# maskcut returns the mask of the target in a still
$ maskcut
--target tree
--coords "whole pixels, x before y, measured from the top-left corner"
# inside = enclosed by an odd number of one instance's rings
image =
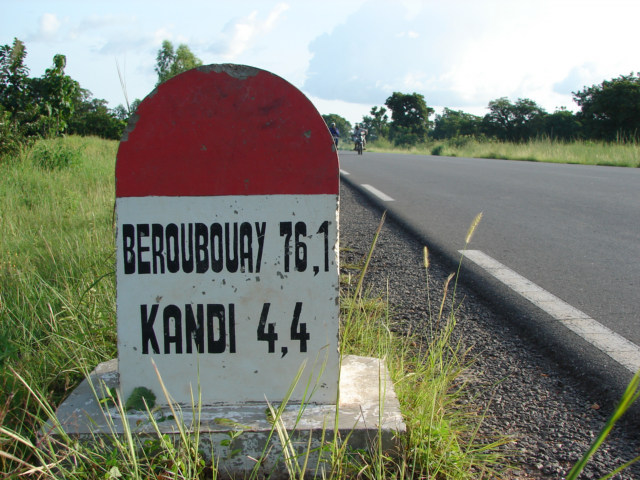
[[[118,118],[117,113],[109,109],[105,100],[91,98],[91,92],[80,87],[79,83],[65,74],[66,57],[60,54],[54,55],[52,67],[46,70],[44,76],[37,78],[28,78],[29,71],[25,64],[26,47],[20,40],[14,39],[13,45],[0,46],[0,155],[11,153],[30,137],[37,136],[55,136],[66,132],[84,135],[96,135],[106,138],[119,139],[126,123],[123,118]]]
[[[69,121],[82,97],[79,83],[64,73],[66,59],[65,55],[56,54],[53,59],[53,66],[45,71],[44,76],[32,81],[33,89],[33,99],[41,108],[41,117],[44,136],[57,136],[66,130]]]
[[[573,92],[574,101],[582,108],[577,117],[582,123],[590,137],[611,141],[619,139],[630,139],[637,140],[640,136],[640,74],[633,74],[622,76],[606,81],[599,85],[594,85],[577,92]]]
[[[582,126],[576,115],[565,108],[561,108],[552,114],[548,114],[544,119],[544,132],[550,139],[569,141],[578,139],[583,137]]]
[[[86,136],[93,135],[108,139],[119,140],[126,125],[126,119],[122,119],[118,117],[118,112],[110,110],[107,106],[107,100],[91,98],[91,93],[87,90],[81,89],[82,93],[82,98],[78,104],[74,113],[69,122],[68,133]]]
[[[25,140],[23,124],[27,117],[26,110],[30,111],[33,118],[36,107],[29,99],[30,80],[28,76],[29,71],[24,62],[26,55],[26,48],[23,42],[14,37],[13,46],[5,45],[0,46],[0,160],[6,156],[13,156],[19,151]]]
[[[12,46],[6,45],[0,46],[0,103],[5,110],[15,116],[20,112],[24,112],[28,104],[29,88],[29,71],[24,62],[27,54],[25,44],[16,38],[15,38]]]
[[[444,108],[443,113],[435,116],[435,125],[431,135],[433,138],[438,139],[452,138],[462,136],[476,136],[480,134],[481,128],[482,118],[462,111],[452,110],[448,108]]]
[[[114,117],[126,123],[128,120],[130,115],[128,109],[122,104],[117,105],[112,111]]]
[[[129,106],[128,108],[121,104],[120,104],[111,111],[114,117],[125,122],[125,126],[128,121],[130,117],[134,114],[141,102],[141,99],[135,99]]]
[[[202,65],[202,61],[193,54],[187,45],[181,43],[175,51],[173,45],[170,41],[166,40],[162,42],[162,48],[158,51],[155,70],[158,75],[158,79],[156,86],[183,72]]]
[[[505,96],[498,99],[490,101],[488,107],[490,111],[483,119],[483,127],[488,134],[502,140],[515,141],[521,141],[526,140],[542,133],[544,124],[544,117],[548,114],[532,100],[528,99],[518,99],[513,105]]]
[[[395,92],[386,100],[385,105],[392,111],[392,120],[390,128],[390,135],[396,144],[403,145],[414,145],[425,140],[430,126],[429,117],[435,110],[427,106],[423,95],[416,93],[406,94]]]
[[[16,155],[19,151],[24,142],[24,138],[20,130],[17,122],[13,121],[11,113],[7,111],[0,105],[0,164],[5,157],[10,157]]]
[[[371,140],[375,140],[379,138],[387,138],[389,131],[389,119],[386,108],[374,106],[370,112],[371,116],[363,116],[361,123],[368,132],[368,136]]]

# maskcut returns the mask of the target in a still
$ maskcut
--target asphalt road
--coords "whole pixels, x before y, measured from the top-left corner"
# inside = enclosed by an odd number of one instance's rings
[[[458,258],[471,222],[482,211],[483,217],[468,248],[482,252],[636,345],[640,345],[640,190],[640,169],[552,164],[498,160],[369,153],[359,156],[352,152],[340,152],[340,162],[343,178],[355,185],[371,185],[394,200],[379,200],[392,214],[421,235],[430,247],[452,258]],[[519,296],[502,289],[504,300],[531,306],[528,301],[518,300]],[[545,313],[534,307],[529,309],[533,316],[545,317]],[[553,336],[563,333],[562,328],[553,330]],[[489,275],[472,265],[479,275]]]

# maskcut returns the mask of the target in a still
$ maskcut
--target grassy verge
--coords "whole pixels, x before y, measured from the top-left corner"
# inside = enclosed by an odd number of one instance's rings
[[[70,389],[83,378],[83,372],[116,354],[113,260],[112,253],[113,166],[117,143],[93,139],[69,138],[42,142],[23,154],[19,160],[0,164],[0,204],[3,210],[0,225],[0,385],[0,423],[21,435],[32,438],[41,421],[43,413],[40,405],[18,379],[18,375],[46,402],[56,405]],[[0,440],[0,450],[28,462],[31,452],[2,436]],[[5,457],[0,459],[0,471],[12,471]]]
[[[141,446],[129,429],[124,438],[112,438],[90,449],[65,436],[56,445],[35,435],[44,420],[53,418],[55,406],[96,364],[116,356],[115,295],[113,264],[113,177],[116,143],[93,139],[69,138],[36,144],[18,160],[0,164],[0,200],[3,210],[0,225],[0,448],[0,470],[7,478],[118,479],[216,478],[215,468],[205,468],[193,426],[178,424],[179,441],[173,442],[159,432]],[[386,299],[367,293],[363,281],[378,235],[373,236],[370,254],[357,265],[344,266],[353,274],[343,276],[341,300],[341,352],[384,358],[391,374],[407,424],[407,434],[398,437],[400,448],[395,457],[380,451],[348,453],[338,439],[327,446],[332,453],[328,478],[451,478],[460,479],[497,478],[506,469],[501,451],[506,439],[479,436],[482,413],[458,402],[466,391],[462,375],[469,361],[460,345],[451,343],[451,333],[455,326],[455,316],[441,318],[442,302],[455,302],[455,288],[446,289],[443,298],[435,301],[434,318],[424,319],[444,328],[435,329],[429,339],[393,334],[393,320]],[[287,436],[278,420],[278,408],[273,407],[274,434],[285,446]],[[290,459],[287,465],[295,478],[302,477],[303,466]],[[108,400],[121,411],[126,408],[117,396]],[[428,283],[428,257],[425,252],[426,279]]]
[[[574,164],[629,167],[636,168],[640,167],[640,145],[635,143],[609,143],[589,141],[560,142],[549,139],[536,139],[521,143],[505,142],[486,140],[482,141],[469,137],[461,137],[438,141],[431,141],[414,147],[403,149],[397,148],[390,142],[383,140],[368,145],[368,151],[408,153],[412,154],[478,158],[486,158]]]
[[[146,458],[145,453],[135,453],[130,443],[114,441],[112,447],[90,451],[67,438],[58,446],[37,445],[36,431],[61,400],[96,364],[116,356],[115,295],[113,264],[113,177],[116,142],[71,137],[66,139],[38,143],[18,160],[0,164],[2,217],[0,251],[0,312],[3,329],[0,338],[0,470],[18,476],[28,472],[50,478],[61,475],[65,478],[109,478],[116,474],[135,479],[157,474],[163,464],[182,465],[202,478],[213,475],[213,471],[199,468],[198,450],[190,447],[177,453],[160,435],[152,447],[166,452]],[[465,361],[458,347],[448,344],[448,334],[433,339],[429,349],[415,349],[421,340],[391,334],[389,309],[384,300],[363,294],[362,279],[357,286],[345,282],[342,296],[343,352],[386,358],[407,418],[411,418],[408,435],[400,440],[403,446],[400,460],[362,454],[356,461],[353,456],[337,455],[333,478],[355,475],[353,461],[371,477],[441,475],[451,478],[478,478],[478,472],[494,471],[499,464],[491,443],[475,437],[477,414],[455,406],[462,387],[458,382]],[[357,267],[363,276],[366,269],[364,264]],[[334,450],[345,452],[341,445],[333,445]]]
[[[456,326],[455,314],[443,317],[443,307],[446,301],[455,306],[455,274],[450,275],[445,285],[442,298],[434,299],[434,305],[429,305],[428,311],[433,312],[426,320],[432,327],[430,338],[425,339],[410,333],[396,334],[388,303],[382,298],[363,291],[363,280],[372,250],[358,270],[357,283],[343,298],[342,353],[353,353],[383,358],[388,366],[407,426],[407,434],[401,438],[400,458],[393,462],[384,462],[384,474],[374,478],[447,478],[466,479],[499,478],[509,471],[502,447],[510,443],[508,438],[498,436],[491,438],[478,434],[483,420],[483,412],[460,402],[467,392],[463,374],[471,361],[461,345],[451,341],[452,333]],[[424,252],[425,280],[429,291],[429,258],[426,246]],[[480,220],[479,215],[469,230],[466,241],[467,245]]]

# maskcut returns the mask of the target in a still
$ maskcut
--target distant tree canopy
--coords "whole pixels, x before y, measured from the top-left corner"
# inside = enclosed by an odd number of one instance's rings
[[[46,136],[55,136],[65,132],[77,106],[83,101],[80,91],[80,84],[65,73],[66,63],[66,56],[57,53],[53,59],[53,66],[45,71],[44,76],[31,81],[31,100],[41,106],[41,122]]]
[[[69,122],[68,129],[68,133],[85,136],[94,135],[108,139],[118,139],[121,137],[123,128],[128,120],[128,114],[122,105],[119,106],[121,113],[117,114],[117,108],[112,111],[107,107],[106,100],[91,98],[91,93],[87,90],[81,89],[82,98]]]
[[[110,139],[119,139],[131,114],[141,101],[136,99],[128,109],[120,105],[114,109],[109,109],[106,100],[93,98],[90,91],[82,88],[78,82],[65,73],[67,61],[66,55],[55,54],[51,65],[40,78],[31,78],[26,63],[27,49],[24,43],[16,37],[11,45],[0,45],[0,157],[18,152],[22,144],[35,137],[52,137],[65,134],[94,135]],[[169,41],[164,41],[157,57],[156,72],[158,76],[158,84],[186,70],[202,65],[202,61],[196,57],[186,45],[179,45],[176,50]]]
[[[439,140],[460,137],[492,138],[503,141],[521,142],[540,137],[566,141],[589,139],[608,141],[640,141],[640,73],[631,73],[573,92],[574,100],[581,109],[575,114],[563,107],[552,113],[547,112],[532,99],[520,98],[513,102],[504,96],[490,101],[487,107],[489,112],[482,117],[445,107],[441,114],[436,115],[433,124],[428,117],[435,111],[427,105],[423,96],[417,93],[409,94],[395,92],[384,102],[391,112],[391,123],[387,119],[385,107],[374,107],[371,111],[372,116],[363,115],[362,123],[378,137],[386,138],[398,145],[413,145],[431,138]]]
[[[23,143],[34,137],[53,137],[68,133],[87,135],[96,135],[106,138],[119,139],[127,119],[119,117],[107,107],[107,101],[93,98],[90,91],[81,88],[78,82],[65,73],[67,60],[65,55],[55,54],[51,65],[40,78],[31,78],[26,64],[27,50],[25,44],[16,38],[11,45],[0,45],[0,157],[7,154],[15,154]]]
[[[37,78],[30,78],[28,69],[24,63],[27,53],[24,43],[16,38],[11,46],[7,45],[0,46],[0,107],[9,114],[13,123],[20,126],[23,134],[29,135],[40,134],[44,136],[54,136],[65,132],[80,100],[80,87],[77,81],[65,74],[66,56],[59,54],[54,55],[52,67],[46,70],[44,76]]]
[[[515,103],[511,103],[506,97],[503,97],[489,102],[489,107],[490,112],[485,116],[483,121],[486,133],[501,140],[516,141],[520,141],[537,136],[544,131],[543,120],[546,112],[533,101],[529,99],[518,99]]]
[[[0,101],[4,109],[8,112],[14,115],[24,111],[28,103],[30,82],[28,69],[24,63],[27,54],[25,44],[16,38],[11,46],[7,45],[0,46]]]
[[[524,98],[511,102],[508,98],[503,97],[490,101],[487,108],[489,112],[483,117],[444,107],[442,113],[436,115],[433,123],[428,120],[429,116],[433,111],[418,94],[407,95],[396,93],[388,101],[387,105],[396,107],[391,124],[386,124],[386,120],[381,122],[380,135],[393,141],[398,145],[412,145],[430,138],[437,140],[461,137],[492,138],[504,141],[519,142],[542,136],[558,140],[569,141],[584,138],[585,134],[579,116],[563,108],[549,114],[532,100]],[[372,125],[374,118],[365,115],[362,122],[366,125]],[[399,102],[393,101],[410,97],[412,101]],[[418,115],[419,110],[428,111],[428,115]],[[419,108],[412,105],[413,101],[418,101]],[[375,106],[371,113],[380,112]],[[413,130],[410,125],[420,125]],[[425,135],[425,125],[429,126]],[[407,110],[408,115],[402,115]]]
[[[175,51],[171,41],[164,40],[161,48],[158,52],[156,59],[156,65],[155,70],[158,76],[156,86],[183,72],[202,65],[202,61],[193,54],[187,45],[181,43]]]
[[[482,117],[477,116],[461,111],[453,110],[448,108],[444,108],[443,113],[435,116],[434,128],[431,133],[431,136],[436,139],[442,139],[463,136],[478,136],[482,131]]]
[[[581,110],[576,114],[562,107],[550,114],[529,98],[520,98],[513,102],[504,96],[490,101],[487,107],[488,113],[482,117],[447,108],[431,122],[430,117],[434,112],[421,94],[395,92],[387,98],[383,107],[374,106],[360,123],[368,130],[370,139],[385,138],[399,145],[414,145],[430,138],[445,139],[460,137],[493,138],[498,140],[519,142],[542,136],[558,140],[593,139],[608,141],[640,141],[640,74],[631,73],[573,92],[574,100]],[[82,88],[78,82],[65,73],[67,58],[61,54],[54,55],[51,65],[40,78],[32,78],[26,65],[27,47],[16,37],[11,45],[0,45],[0,157],[18,152],[24,142],[33,137],[51,137],[68,133],[99,136],[112,139],[119,139],[130,115],[141,101],[136,99],[129,109],[119,105],[114,109],[109,109],[105,100],[92,98],[91,92]],[[170,41],[165,40],[157,53],[155,71],[158,76],[157,85],[185,71],[202,65],[202,61],[194,55],[187,45],[180,44],[176,50]],[[344,141],[348,141],[353,125],[337,114],[322,115],[328,126],[335,121]]]
[[[405,94],[399,92],[395,92],[385,101],[385,105],[392,111],[392,121],[390,125],[389,135],[391,140],[400,145],[414,145],[425,140],[430,127],[429,116],[434,113],[434,109],[427,106],[423,95],[417,93]]]
[[[570,141],[580,139],[584,137],[582,125],[578,118],[574,113],[563,108],[551,114],[547,114],[544,118],[544,134],[549,138],[557,140]]]
[[[367,130],[369,140],[375,140],[379,138],[384,138],[388,137],[389,131],[389,118],[387,114],[387,108],[375,106],[370,110],[370,116],[364,116],[360,124]]]
[[[631,139],[636,140],[640,138],[640,74],[627,74],[584,89],[578,92],[573,92],[574,100],[582,108],[577,117],[584,127],[586,135],[590,137],[610,141]]]

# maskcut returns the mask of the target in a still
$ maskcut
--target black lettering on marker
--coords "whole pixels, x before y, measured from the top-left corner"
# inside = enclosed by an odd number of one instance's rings
[[[174,273],[178,272],[180,268],[178,229],[177,225],[173,223],[167,225],[165,232],[167,255],[166,254],[167,262],[167,268],[169,272]]]
[[[232,273],[238,271],[238,225],[234,221],[233,226],[233,242],[230,238],[229,223],[225,223],[225,239],[226,261],[226,270]],[[231,247],[233,247],[233,258],[230,257]]]
[[[189,222],[188,227],[188,235],[185,231],[185,224],[181,224],[181,245],[180,243],[181,250],[182,270],[186,273],[192,273],[194,266],[194,255],[193,232],[193,224]]]
[[[175,344],[175,353],[180,354],[182,353],[182,315],[180,309],[174,305],[169,305],[164,308],[163,315],[164,339],[164,354],[171,354],[171,343]],[[173,335],[171,332],[171,325],[173,322]]]
[[[149,224],[139,224],[136,226],[137,232],[137,249],[138,271],[139,274],[148,274],[151,272],[150,263],[149,261],[143,261],[143,253],[150,251],[150,246],[142,246],[143,238],[149,237]]]
[[[153,273],[156,274],[160,273],[165,274],[165,266],[163,253],[164,251],[164,244],[163,225],[154,223],[151,227],[151,245],[152,253]]]
[[[162,318],[163,354],[181,354],[185,351],[189,354],[204,354],[206,341],[206,353],[213,354],[224,353],[227,349],[229,353],[236,354],[235,308],[235,304],[229,304],[227,310],[223,304],[186,304],[183,311],[177,305],[169,304],[162,309]],[[159,309],[159,304],[140,305],[141,319],[141,332],[142,354],[147,355],[151,352],[155,354],[161,354],[156,333],[154,328]]]
[[[240,237],[239,242],[241,270],[243,272],[253,272],[253,264],[252,241],[252,229],[251,224],[247,222],[243,222],[240,226]]]
[[[235,304],[229,304],[229,349],[230,353],[236,353],[235,330]]]
[[[209,229],[204,223],[195,223],[195,253],[196,273],[205,273],[209,267],[208,237]]]
[[[257,235],[258,243],[258,252],[256,262],[256,273],[260,272],[261,263],[263,250],[265,233],[266,229],[266,222],[262,222],[261,226],[259,222],[255,222],[255,226]]]
[[[196,305],[196,315],[194,317],[193,306],[188,303],[185,307],[186,313],[185,317],[186,341],[186,353],[192,353],[193,351],[192,347],[194,342],[196,345],[198,353],[204,353],[204,306],[201,304]]]
[[[225,312],[224,306],[219,304],[207,304],[207,341],[208,353],[224,353],[226,346]],[[218,339],[215,339],[214,317],[219,321],[217,323]]]
[[[135,229],[133,225],[129,224],[123,224],[122,229],[123,240],[124,274],[131,274],[135,273],[136,260],[135,255]]]
[[[219,223],[215,223],[210,226],[211,261],[211,267],[214,272],[218,273],[223,270],[224,262],[224,255],[223,250],[224,246],[222,225]]]
[[[142,354],[149,354],[149,342],[151,342],[152,352],[159,355],[159,347],[153,326],[158,310],[158,304],[151,305],[151,314],[148,316],[147,309],[147,305],[141,305],[141,321],[142,343]]]
[[[121,229],[124,274],[137,274],[195,273],[202,274],[209,272],[252,273],[261,271],[266,231],[266,222],[232,222],[207,224],[199,223],[169,223],[165,225],[157,223],[145,224],[123,224]],[[298,271],[304,271],[302,263],[306,262],[306,245],[298,238],[305,233],[296,228],[296,266]],[[291,232],[287,231],[286,250],[288,255],[292,252],[288,250]],[[292,222],[282,222],[281,227],[281,236],[284,223],[289,228]],[[284,271],[288,271],[288,258],[284,258],[287,263]]]

